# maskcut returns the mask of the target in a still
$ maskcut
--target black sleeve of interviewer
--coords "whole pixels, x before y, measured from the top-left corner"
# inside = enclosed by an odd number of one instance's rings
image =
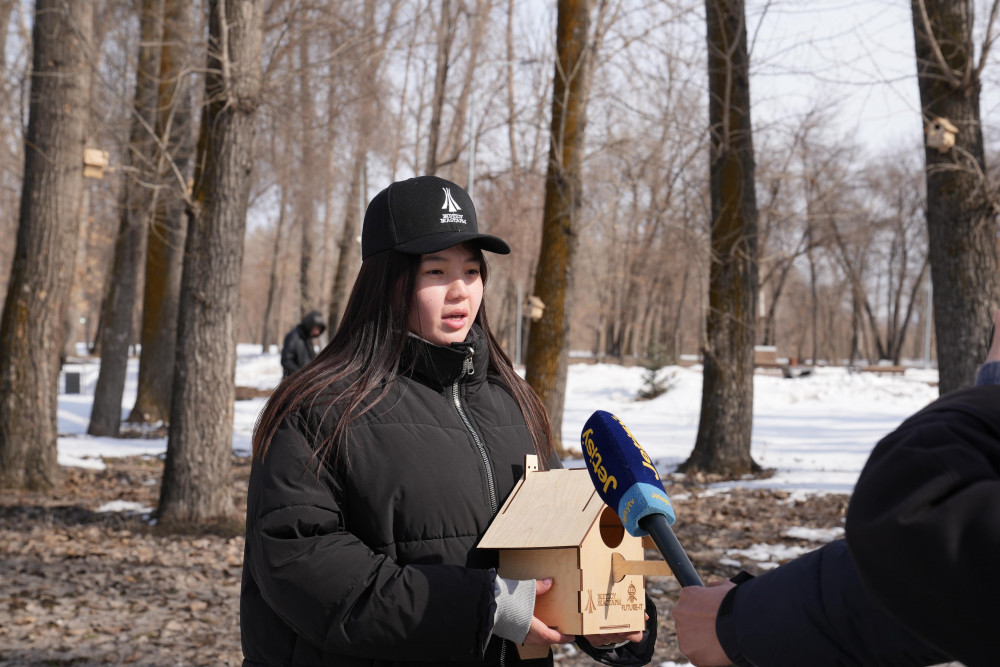
[[[837,540],[764,574],[741,583],[728,594],[717,613],[716,630],[722,647],[732,662],[740,667],[915,667],[942,662],[943,655],[922,643],[874,603],[864,590],[844,540]]]
[[[997,573],[1000,551],[1000,385],[975,387],[951,392],[912,417],[875,447],[859,479],[847,513],[846,538],[862,579],[871,596],[894,617],[927,642],[969,667],[996,665],[1000,651],[997,605],[1000,597],[1000,578]]]

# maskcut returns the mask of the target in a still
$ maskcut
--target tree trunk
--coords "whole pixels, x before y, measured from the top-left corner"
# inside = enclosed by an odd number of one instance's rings
[[[10,282],[0,327],[0,487],[47,490],[57,485],[57,401],[60,347],[64,337],[65,313],[73,273],[83,186],[82,156],[89,103],[89,89],[92,64],[93,5],[73,0],[37,0],[32,35],[32,76],[23,181],[17,235]]]
[[[549,160],[546,178],[542,238],[533,292],[546,305],[541,319],[532,323],[525,361],[526,379],[540,398],[548,413],[557,450],[563,455],[566,450],[560,440],[568,361],[574,256],[579,242],[578,215],[582,200],[581,175],[590,69],[588,47],[590,27],[589,4],[586,0],[559,0],[556,34],[556,54],[551,121]]]
[[[702,471],[730,474],[742,474],[760,470],[751,457],[753,393],[753,351],[757,312],[758,269],[757,244],[758,214],[755,193],[755,170],[750,113],[749,72],[744,0],[706,0],[711,147],[710,176],[712,221],[711,236],[712,259],[709,274],[709,298],[700,421],[695,448],[681,468],[685,472]]]
[[[7,36],[10,18],[16,0],[0,0],[0,71],[6,71],[6,50]]]
[[[190,65],[189,56],[193,28],[191,24],[192,0],[165,0],[158,97],[157,135],[161,142],[157,163],[160,182],[165,185],[157,198],[147,245],[141,332],[141,350],[136,401],[127,421],[135,423],[167,422],[169,418],[177,333],[177,321],[187,224],[185,209],[187,197],[187,181],[193,148]]]
[[[336,332],[353,284],[353,277],[357,274],[360,252],[356,239],[359,233],[361,220],[360,206],[365,178],[365,151],[354,150],[353,166],[341,236],[338,242],[338,260],[331,291],[327,320],[331,332]]]
[[[156,143],[153,133],[155,128],[158,97],[159,49],[157,43],[162,34],[162,0],[142,0],[140,8],[140,37],[132,120],[126,153],[120,224],[116,240],[112,272],[109,278],[107,302],[103,315],[100,370],[96,385],[88,435],[118,437],[121,419],[123,391],[127,368],[129,347],[133,340],[133,319],[143,257],[146,249],[149,216],[155,199],[154,191],[150,186],[156,179],[155,161]]]
[[[450,50],[455,37],[454,30],[454,20],[451,9],[451,0],[441,0],[441,11],[437,26],[437,51],[434,92],[432,102],[432,112],[430,124],[428,131],[428,144],[425,175],[435,175],[438,166],[437,155],[441,131],[442,115],[444,104],[448,72],[450,65]]]
[[[974,61],[973,32],[973,3],[969,0],[912,0],[918,82],[924,123],[943,117],[959,129],[953,147],[945,153],[926,145],[925,149],[928,231],[940,394],[974,384],[977,369],[988,351],[985,331],[992,320],[992,313],[1000,304],[1000,269],[997,251],[997,221],[994,197],[987,181],[979,101],[981,83],[979,70]],[[986,45],[980,59],[985,62],[989,49]]]
[[[314,253],[317,249],[316,224],[316,193],[320,191],[311,175],[319,168],[316,154],[314,89],[310,79],[310,42],[307,32],[299,37],[299,101],[297,114],[301,129],[301,163],[305,168],[296,197],[296,217],[301,233],[301,246],[299,272],[299,317],[319,307],[320,300],[317,290],[319,283],[313,275]]]
[[[280,268],[283,243],[282,242],[286,217],[287,204],[286,199],[287,188],[282,186],[278,215],[275,233],[275,240],[269,276],[266,304],[263,317],[261,339],[262,353],[267,354],[272,343],[277,341],[279,334],[275,325],[274,314],[275,305],[278,298]]]
[[[460,92],[454,108],[454,114],[444,152],[445,157],[443,163],[451,165],[450,181],[461,182],[462,175],[458,173],[457,164],[464,150],[470,159],[474,160],[473,150],[467,150],[468,139],[476,134],[476,119],[470,117],[470,104],[472,113],[482,113],[481,109],[477,110],[474,105],[474,88],[476,84],[477,64],[477,56],[483,48],[483,36],[489,22],[492,0],[476,0],[475,14],[472,20],[471,32],[468,42],[468,61]],[[474,189],[474,182],[470,180],[465,186],[471,197]],[[466,174],[470,177],[475,178],[471,170],[475,165],[466,163]]]
[[[332,287],[328,313],[328,328],[332,335],[337,329],[351,290],[360,256],[360,248],[356,240],[359,234],[366,181],[366,165],[368,149],[371,144],[376,123],[378,85],[377,81],[385,53],[384,48],[376,47],[365,58],[359,73],[359,88],[362,92],[361,106],[359,112],[357,137],[352,155],[353,169],[340,241],[337,267]],[[374,34],[375,26],[374,3],[370,0],[365,3],[363,33]],[[393,23],[392,17],[396,14],[394,9],[381,38],[383,47]]]
[[[210,0],[208,14],[210,51],[206,79],[206,98],[210,101],[203,115],[194,188],[183,272],[176,361],[167,452],[158,510],[160,521],[166,524],[203,524],[232,516],[234,505],[228,481],[231,468],[236,334],[234,317],[239,308],[239,287],[255,139],[256,113],[260,100],[263,21],[262,0],[224,3]]]

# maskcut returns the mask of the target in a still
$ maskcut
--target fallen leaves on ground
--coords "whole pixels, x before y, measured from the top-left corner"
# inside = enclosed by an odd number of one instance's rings
[[[48,494],[0,491],[0,667],[115,665],[241,665],[238,609],[244,537],[219,530],[207,534],[177,535],[149,525],[140,513],[96,511],[108,502],[122,501],[150,508],[156,507],[163,461],[155,458],[133,457],[107,460],[105,471],[66,467],[62,489]],[[763,544],[810,549],[821,543],[787,535],[788,528],[801,527],[825,532],[842,527],[847,495],[798,496],[764,489],[710,490],[678,475],[664,480],[677,510],[676,534],[705,582],[728,577],[743,569],[757,574],[769,568],[730,552]],[[671,577],[648,577],[646,585],[659,611],[658,641],[653,663],[684,660],[676,647],[671,611],[679,587]],[[244,511],[249,460],[234,456],[232,490],[239,513]],[[556,648],[557,665],[594,664],[571,645]]]

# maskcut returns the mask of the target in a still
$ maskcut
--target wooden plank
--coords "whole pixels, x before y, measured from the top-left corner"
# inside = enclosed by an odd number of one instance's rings
[[[612,577],[615,582],[619,582],[627,575],[660,576],[671,576],[672,572],[668,564],[664,561],[653,560],[649,561],[643,560],[627,560],[619,553],[612,554]]]

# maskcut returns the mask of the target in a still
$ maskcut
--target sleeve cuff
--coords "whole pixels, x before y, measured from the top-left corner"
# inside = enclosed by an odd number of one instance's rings
[[[743,571],[730,580],[737,585],[728,592],[720,605],[716,619],[716,633],[720,644],[732,663],[740,667],[757,667],[743,655],[739,645],[738,632],[736,625],[736,620],[733,614],[735,608],[737,596],[742,584],[752,579],[752,575]]]
[[[493,634],[518,644],[522,644],[529,630],[534,609],[536,585],[534,580],[515,580],[507,579],[497,576],[493,583],[496,606]]]

